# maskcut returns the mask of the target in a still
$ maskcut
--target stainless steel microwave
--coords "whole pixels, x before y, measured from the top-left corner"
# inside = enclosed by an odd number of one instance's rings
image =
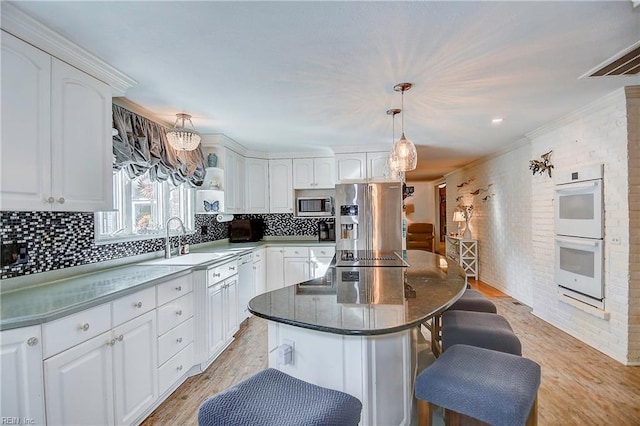
[[[296,212],[298,216],[333,216],[333,206],[332,197],[328,196],[326,197],[298,197],[296,200]]]

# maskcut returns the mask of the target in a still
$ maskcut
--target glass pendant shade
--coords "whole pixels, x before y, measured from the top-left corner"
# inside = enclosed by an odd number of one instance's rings
[[[389,161],[393,162],[394,168],[391,170],[395,170],[403,172],[414,170],[417,166],[417,151],[414,143],[405,137],[403,132],[400,139],[394,143],[393,149],[389,155]]]
[[[191,115],[180,113],[176,114],[177,118],[173,129],[169,130],[166,135],[169,143],[174,149],[181,151],[192,151],[197,148],[201,140],[200,134],[195,129],[191,120]],[[193,128],[193,130],[184,127],[185,121],[187,119]],[[179,125],[180,120],[183,122]]]

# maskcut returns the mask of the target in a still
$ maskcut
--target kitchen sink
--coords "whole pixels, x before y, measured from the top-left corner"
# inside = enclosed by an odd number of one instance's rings
[[[226,252],[208,253],[193,253],[180,256],[177,256],[167,259],[152,260],[144,263],[148,265],[196,265],[213,261],[234,254],[234,253],[227,251]]]

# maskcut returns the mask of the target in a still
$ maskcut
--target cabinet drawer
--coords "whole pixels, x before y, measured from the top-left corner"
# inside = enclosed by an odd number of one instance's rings
[[[214,284],[224,280],[230,276],[237,274],[237,258],[236,260],[219,265],[209,269],[207,272],[207,285],[210,286]]]
[[[293,257],[308,258],[309,254],[309,248],[307,247],[284,247],[284,257]]]
[[[162,335],[174,327],[193,316],[193,293],[189,293],[189,294],[174,300],[158,308],[157,312],[158,316],[158,335]]]
[[[310,252],[310,255],[311,259],[333,257],[335,254],[335,247],[328,246],[326,246],[321,247],[313,247],[309,248]]]
[[[161,365],[193,341],[194,329],[194,319],[192,318],[180,324],[158,338],[158,346],[159,350],[158,355],[158,364]]]
[[[45,359],[64,350],[76,345],[111,329],[111,304],[107,303],[66,317],[43,325],[43,347]]]
[[[168,302],[184,295],[192,291],[193,285],[192,274],[186,275],[157,285],[157,305],[160,306]]]
[[[159,395],[163,394],[182,377],[186,374],[193,365],[193,351],[194,344],[192,343],[170,359],[158,369],[159,383]]]
[[[151,287],[144,290],[123,297],[113,302],[112,303],[112,314],[113,326],[116,326],[145,313],[155,308],[156,305],[155,288]]]

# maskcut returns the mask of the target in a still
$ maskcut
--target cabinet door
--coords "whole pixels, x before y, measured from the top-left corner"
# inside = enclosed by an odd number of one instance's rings
[[[311,278],[317,278],[324,277],[334,257],[318,257],[310,261],[310,268]]]
[[[245,200],[246,212],[255,214],[262,213],[269,213],[269,179],[268,160],[251,158],[247,158],[245,164],[245,174],[246,178],[245,193],[246,195]]]
[[[284,251],[282,247],[268,247],[266,250],[267,265],[266,263],[266,290],[269,291],[275,290],[284,287]]]
[[[389,152],[373,152],[371,153],[367,153],[367,177],[372,180],[386,180],[390,179],[390,172],[387,164],[387,160]]]
[[[337,183],[350,180],[362,180],[366,179],[366,153],[350,153],[348,154],[338,154],[335,156],[336,178]]]
[[[284,258],[284,286],[292,285],[310,280],[310,273],[309,262],[308,258]]]
[[[320,158],[314,158],[314,176],[315,174],[314,188],[329,188],[333,189],[335,186],[335,179],[336,175],[335,168],[335,159],[332,157],[324,157]]]
[[[269,160],[269,181],[270,209],[271,213],[293,213],[293,194],[292,171],[292,159],[282,159],[280,160]]]
[[[156,312],[151,311],[122,325],[113,330],[113,336],[116,340],[113,347],[113,357],[115,413],[116,424],[130,424],[155,402],[158,396],[157,353]]]
[[[235,197],[235,208],[237,213],[245,213],[245,181],[244,183],[245,175],[245,158],[237,153],[235,159],[234,175]]]
[[[254,270],[254,274],[255,292],[256,296],[264,293],[267,291],[266,280],[266,274],[265,261],[261,259],[262,260],[255,261],[253,265]]]
[[[112,190],[112,163],[113,157],[111,135],[112,100],[110,86],[58,60],[53,57],[52,61],[51,124],[52,191],[54,209],[62,211],[98,211],[113,209]]]
[[[225,149],[224,154],[224,164],[225,186],[225,212],[233,213],[236,212],[237,206],[236,199],[237,201],[237,195],[236,166],[237,168],[236,159],[236,153],[228,149]]]
[[[44,386],[42,370],[42,354],[41,331],[40,326],[33,326],[18,329],[2,331],[0,335],[0,345],[1,399],[0,404],[3,418],[10,418],[33,419],[35,425],[45,424],[44,417]]]
[[[224,296],[226,317],[225,326],[225,342],[230,341],[238,330],[239,329],[238,304],[238,279],[237,275],[225,281],[225,298]]]
[[[0,156],[0,202],[3,210],[22,210],[26,211],[51,210],[51,205],[46,201],[51,195],[51,147],[50,143],[51,73],[51,59],[49,55],[18,39],[2,31],[1,70],[1,102],[2,106],[1,123]]]
[[[111,332],[107,332],[63,352],[44,361],[45,395],[47,423],[53,425],[109,425],[114,423],[113,396],[113,381]]]
[[[208,354],[209,358],[215,355],[224,347],[225,339],[225,332],[223,312],[223,284],[218,284],[208,288],[207,325],[207,336]]]
[[[310,189],[315,188],[314,167],[314,159],[310,158],[292,159],[293,189]]]

